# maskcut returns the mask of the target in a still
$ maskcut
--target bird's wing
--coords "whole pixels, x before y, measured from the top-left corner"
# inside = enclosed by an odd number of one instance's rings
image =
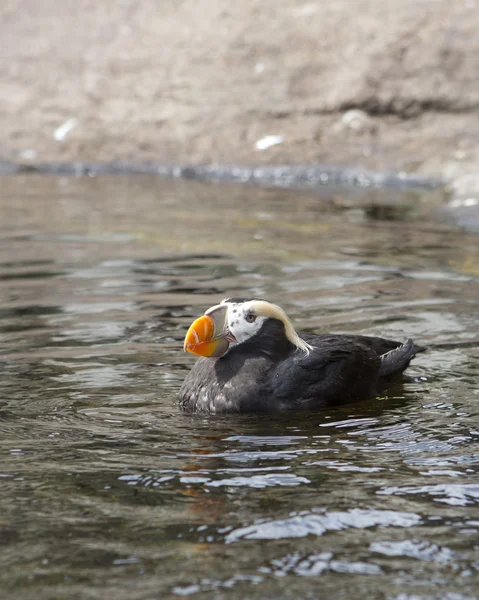
[[[380,368],[380,358],[372,349],[365,344],[336,336],[320,336],[320,342],[308,355],[296,352],[276,367],[271,377],[272,392],[283,402],[312,407],[349,402],[374,395]]]

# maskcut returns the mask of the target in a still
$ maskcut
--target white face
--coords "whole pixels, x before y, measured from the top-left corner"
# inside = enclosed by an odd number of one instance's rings
[[[238,343],[241,343],[249,339],[257,333],[261,328],[266,319],[264,316],[257,316],[253,308],[255,301],[248,301],[250,302],[238,303],[233,303],[227,302],[228,310],[228,329],[233,335]]]

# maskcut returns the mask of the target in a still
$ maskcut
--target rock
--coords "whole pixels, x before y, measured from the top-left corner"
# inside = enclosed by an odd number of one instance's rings
[[[23,148],[35,148],[39,161],[154,161],[167,164],[254,164],[335,163],[379,171],[408,171],[441,176],[447,162],[451,162],[459,175],[479,170],[479,84],[479,13],[477,0],[418,2],[414,0],[365,0],[320,2],[285,0],[280,7],[272,0],[246,0],[232,4],[212,0],[173,2],[118,2],[107,4],[90,0],[63,1],[11,0],[0,5],[2,108],[0,119],[3,158],[14,160]],[[260,153],[254,144],[269,132],[279,132],[287,142]],[[80,124],[60,144],[53,139],[54,132],[73,115]],[[468,152],[455,159],[460,141]]]
[[[347,111],[343,114],[339,123],[339,128],[343,130],[350,130],[356,133],[362,133],[366,132],[371,134],[376,132],[377,127],[373,119],[365,112],[359,109],[352,109]]]
[[[256,149],[261,151],[269,149],[271,147],[282,144],[284,140],[283,136],[279,135],[268,135],[263,137],[256,141],[255,146]]]
[[[479,173],[475,173],[459,177],[448,185],[449,200],[444,206],[439,209],[438,216],[444,220],[452,221],[462,227],[469,230],[475,231],[479,231]]]

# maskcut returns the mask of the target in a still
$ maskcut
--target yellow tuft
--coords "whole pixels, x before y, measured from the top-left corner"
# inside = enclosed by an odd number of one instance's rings
[[[297,349],[307,354],[309,354],[312,349],[313,351],[313,346],[302,340],[296,332],[290,320],[282,308],[269,302],[260,300],[250,302],[254,311],[257,316],[263,316],[269,318],[274,318],[280,320],[284,325],[286,337]]]

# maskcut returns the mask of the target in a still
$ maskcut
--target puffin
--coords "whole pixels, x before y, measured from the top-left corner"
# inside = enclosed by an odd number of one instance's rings
[[[180,389],[179,398],[180,407],[186,412],[204,414],[247,413],[266,413],[320,409],[373,398],[385,387],[392,377],[403,372],[417,353],[426,349],[409,339],[403,343],[378,337],[355,335],[298,333],[283,309],[268,301],[256,298],[228,298],[213,306],[191,324],[184,339],[184,350],[200,357],[187,375]]]

